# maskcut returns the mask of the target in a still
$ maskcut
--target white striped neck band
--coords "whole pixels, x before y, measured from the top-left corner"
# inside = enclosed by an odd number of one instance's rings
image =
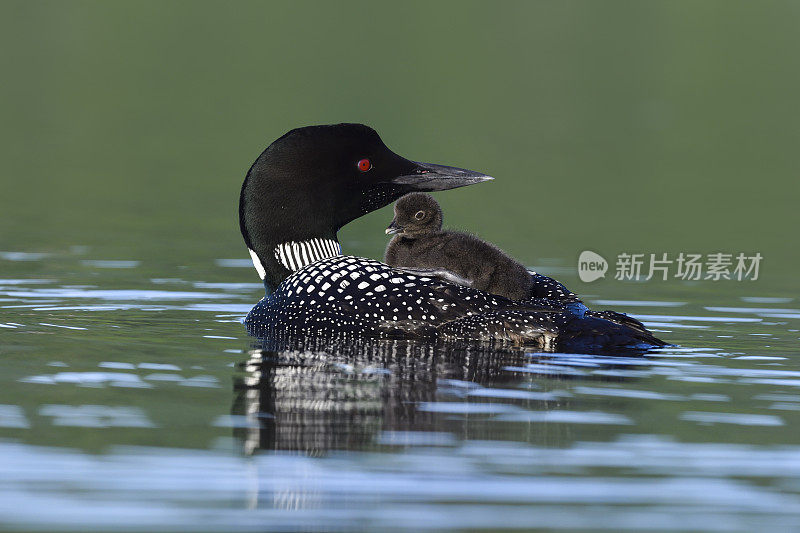
[[[332,239],[314,238],[308,240],[297,242],[293,241],[280,244],[275,248],[274,254],[276,259],[286,268],[291,271],[296,271],[310,264],[325,258],[334,256],[341,255],[341,248],[339,243]]]

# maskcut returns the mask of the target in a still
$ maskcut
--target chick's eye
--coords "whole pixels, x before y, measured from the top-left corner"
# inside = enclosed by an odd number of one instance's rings
[[[371,163],[369,159],[364,158],[364,159],[359,160],[357,164],[358,169],[362,172],[365,172],[371,169],[372,167]]]
[[[424,211],[417,211],[419,212],[415,213],[414,218],[417,220],[421,220],[423,219],[425,215]]]

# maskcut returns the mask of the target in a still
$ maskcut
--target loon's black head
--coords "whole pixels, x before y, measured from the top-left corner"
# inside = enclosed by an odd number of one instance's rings
[[[394,218],[386,230],[386,234],[399,234],[407,238],[413,239],[423,235],[439,231],[442,227],[443,217],[441,207],[433,197],[426,193],[415,192],[403,196],[394,205]]]
[[[484,174],[458,168],[410,161],[390,151],[374,130],[361,124],[340,124],[304,127],[289,131],[266,148],[250,168],[242,186],[239,209],[240,229],[267,288],[273,289],[292,272],[335,247],[337,231],[348,222],[390,203],[408,192],[446,190],[492,179]]]

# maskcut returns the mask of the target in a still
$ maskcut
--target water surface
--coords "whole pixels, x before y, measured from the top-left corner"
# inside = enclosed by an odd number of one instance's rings
[[[3,267],[16,276],[0,280],[0,351],[3,363],[0,396],[0,527],[5,530],[263,531],[304,530],[499,530],[503,529],[733,531],[794,528],[800,521],[800,446],[795,431],[800,418],[800,302],[790,297],[726,294],[722,284],[709,303],[676,298],[681,289],[642,285],[615,290],[627,299],[587,299],[591,305],[627,311],[678,346],[656,350],[643,356],[537,353],[522,348],[435,344],[393,340],[366,340],[355,343],[311,341],[280,351],[247,336],[240,320],[263,291],[259,282],[221,281],[245,273],[246,259],[218,258],[198,270],[208,275],[199,280],[187,269],[173,271],[174,277],[148,277],[147,265],[134,261],[88,259],[80,255],[5,255]],[[66,279],[27,276],[31,268],[57,270],[54,264],[72,264],[76,270]],[[628,298],[645,286],[641,299]]]

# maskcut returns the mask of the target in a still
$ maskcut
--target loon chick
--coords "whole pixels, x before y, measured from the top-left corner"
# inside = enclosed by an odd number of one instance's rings
[[[530,297],[533,281],[528,269],[493,245],[471,234],[442,230],[443,215],[439,204],[430,194],[414,192],[401,197],[394,205],[394,220],[386,230],[386,234],[395,234],[387,246],[385,253],[385,262],[394,268],[407,267],[429,269],[441,269],[451,272],[468,281],[470,287],[513,300],[520,300]]]
[[[411,192],[447,190],[493,179],[485,174],[453,167],[411,161],[392,152],[373,129],[359,124],[326,125],[293,129],[269,145],[249,168],[240,193],[239,212],[240,229],[255,267],[264,283],[266,294],[248,314],[244,322],[250,334],[267,339],[321,335],[354,338],[365,336],[421,337],[448,340],[508,341],[549,350],[590,350],[627,346],[648,347],[664,345],[636,320],[613,313],[573,312],[570,303],[578,299],[555,280],[536,274],[531,299],[517,302],[473,288],[453,284],[434,277],[406,272],[372,260],[342,255],[336,232],[349,222],[386,205]]]

